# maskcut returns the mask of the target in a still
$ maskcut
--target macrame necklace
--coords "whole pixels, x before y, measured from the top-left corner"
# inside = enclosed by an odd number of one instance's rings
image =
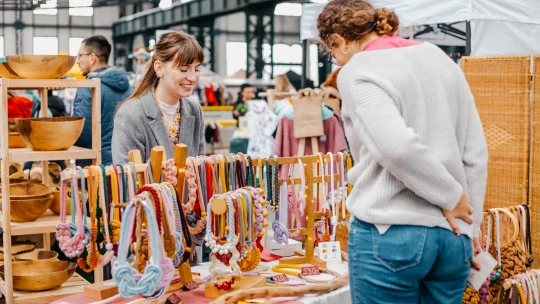
[[[278,210],[280,204],[276,203],[276,198],[273,197],[273,191],[274,193],[273,184],[273,179],[272,168],[269,163],[269,161],[267,158],[266,163],[266,199],[268,203],[268,206],[269,210],[274,212]]]
[[[131,298],[138,294],[140,294],[146,297],[158,298],[165,293],[169,286],[174,273],[174,267],[171,260],[166,258],[163,248],[160,242],[160,236],[154,211],[150,203],[145,200],[143,196],[138,196],[125,209],[122,222],[125,223],[121,229],[120,242],[118,258],[113,267],[112,272],[113,278],[118,288],[119,294],[124,298]],[[152,258],[146,266],[142,275],[135,269],[131,267],[127,260],[129,242],[132,237],[132,229],[135,225],[135,216],[137,208],[141,208],[145,211],[150,235],[150,244],[152,252]]]
[[[61,198],[60,207],[60,222],[57,226],[56,238],[59,243],[60,250],[70,259],[80,256],[84,252],[85,246],[88,242],[88,237],[85,232],[83,222],[83,218],[80,201],[79,200],[78,189],[75,176],[72,180],[72,188],[74,191],[75,195],[72,195],[72,204],[75,204],[77,219],[77,224],[78,228],[74,236],[72,238],[70,226],[66,222],[66,212],[67,180],[62,180],[60,187]]]
[[[99,188],[100,200],[102,207],[102,216],[106,239],[106,246],[100,250],[101,255],[99,262],[99,266],[104,266],[108,264],[111,260],[114,255],[113,246],[110,239],[109,228],[107,221],[108,217],[107,218],[108,202],[107,198],[104,193],[108,193],[107,186],[107,177],[105,168],[103,165],[99,165],[101,170],[98,169],[99,182],[100,186]],[[98,218],[98,228],[100,225],[99,216]]]
[[[166,253],[169,258],[174,259],[177,255],[179,253],[182,240],[182,235],[176,231],[176,215],[175,215],[171,197],[168,194],[166,186],[162,184],[153,184],[154,188],[158,191],[162,202],[163,214],[165,215],[163,219],[164,230],[165,232],[163,236],[163,243]]]
[[[344,177],[344,162],[343,153],[339,152],[338,155],[338,164],[339,186],[337,192],[337,206],[337,210],[341,204],[341,216],[337,225],[335,229],[336,231],[336,241],[339,241],[341,250],[347,252],[349,228],[346,216],[346,205],[347,190],[346,183]]]
[[[274,234],[274,241],[278,244],[289,244],[288,216],[289,212],[289,203],[282,203],[276,215],[275,221],[272,223],[272,227]],[[279,193],[281,202],[289,202],[288,192],[289,193],[288,189],[287,180],[284,180]],[[294,188],[294,180],[292,177],[291,170],[294,166],[290,164],[289,171],[289,175],[292,187]],[[296,193],[293,192],[291,196],[292,196]]]
[[[247,158],[248,165],[246,167],[246,185],[251,187],[255,187],[256,186],[255,183],[256,183],[255,178],[253,162],[251,156],[248,155]]]
[[[249,191],[243,189],[238,190],[243,194],[246,201],[246,207],[247,227],[246,231],[248,231],[246,246],[247,254],[242,261],[240,265],[243,272],[246,272],[254,270],[257,267],[261,260],[261,253],[258,247],[253,247],[252,237],[254,233],[253,228],[254,228],[253,221],[253,200]],[[265,222],[262,226],[264,227]]]
[[[120,215],[119,208],[114,206],[120,203],[120,197],[117,173],[116,166],[111,166],[112,170],[110,179],[111,181],[111,190],[112,194],[111,196],[112,200],[111,209],[111,216],[109,224],[111,229],[111,242],[114,244],[118,244],[119,240],[121,223],[120,220]]]
[[[85,167],[88,171],[89,175],[88,184],[89,203],[89,207],[91,230],[91,236],[87,248],[88,254],[86,260],[79,257],[77,261],[78,266],[85,272],[89,273],[96,269],[99,262],[100,255],[98,250],[97,245],[98,228],[96,224],[96,211],[98,191],[98,175],[96,167]],[[84,171],[81,176],[81,178],[84,174]]]
[[[174,190],[175,190],[173,185],[167,182],[163,184],[171,201],[175,217],[175,227],[176,231],[180,236],[180,241],[177,245],[177,252],[173,262],[174,268],[181,264],[182,260],[182,256],[184,253],[185,249],[182,242],[183,232],[181,220],[180,211],[178,207],[178,204]]]
[[[304,215],[305,205],[306,204],[304,192],[306,188],[304,166],[300,158],[298,156],[299,169],[299,173],[301,181],[301,189],[296,194],[296,187],[294,184],[289,187],[289,197],[288,204],[289,202],[289,207],[294,217],[294,221],[296,226],[296,230],[290,233],[290,237],[297,237],[300,233],[301,227],[301,223],[300,218]]]
[[[329,158],[329,165],[327,162],[327,166],[330,166],[330,189],[331,187],[330,196],[330,204],[332,211],[332,215],[330,218],[330,223],[332,226],[332,230],[331,241],[335,241],[336,233],[336,228],[338,221],[337,217],[336,198],[336,191],[334,191],[334,161],[333,154],[329,152],[328,151],[327,155]]]

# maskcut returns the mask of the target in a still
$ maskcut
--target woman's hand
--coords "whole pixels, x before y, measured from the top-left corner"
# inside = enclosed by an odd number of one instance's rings
[[[483,251],[482,246],[481,248],[480,242],[478,238],[474,238],[472,241],[473,247],[472,245],[473,251],[473,257],[471,260],[471,266],[475,268],[475,269],[479,271],[481,268],[480,263],[476,260],[476,256]]]
[[[460,235],[459,227],[456,222],[456,219],[461,219],[469,224],[473,223],[472,213],[474,212],[467,195],[464,191],[458,203],[454,209],[450,211],[443,209],[443,213],[450,225],[455,234],[458,236]]]

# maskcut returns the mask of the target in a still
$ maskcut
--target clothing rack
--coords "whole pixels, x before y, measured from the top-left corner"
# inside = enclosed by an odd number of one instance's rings
[[[277,92],[273,89],[269,89],[265,91],[267,92],[262,92],[257,95],[260,97],[267,97],[268,106],[272,109],[273,109],[273,103],[276,99],[280,98],[284,98],[296,96],[299,94],[295,92],[294,93],[288,92]]]

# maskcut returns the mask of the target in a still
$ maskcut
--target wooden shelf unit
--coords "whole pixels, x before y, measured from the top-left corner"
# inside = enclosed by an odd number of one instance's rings
[[[0,152],[2,181],[9,181],[9,162],[42,161],[43,172],[48,172],[48,161],[62,159],[92,159],[94,164],[101,164],[101,84],[99,79],[85,80],[74,80],[52,79],[39,80],[29,79],[0,79]],[[60,88],[90,88],[92,92],[92,149],[86,149],[78,147],[73,147],[65,151],[33,151],[29,148],[19,149],[8,149],[8,90],[29,89],[34,89],[39,92],[41,99],[42,117],[48,116],[48,90]],[[59,217],[48,211],[36,221],[27,223],[15,223],[10,221],[9,182],[3,182],[2,187],[2,207],[1,226],[4,232],[3,238],[5,261],[5,273],[12,273],[11,236],[17,235],[42,234],[45,248],[50,247],[50,234],[56,231],[56,226],[59,222]],[[4,281],[0,280],[0,290],[3,294],[7,304],[16,303],[46,303],[70,294],[78,293],[83,291],[83,286],[88,283],[75,274],[72,278],[59,287],[51,290],[40,292],[22,292],[13,290],[13,281],[11,276],[6,276]],[[48,185],[48,174],[43,174],[43,183]]]

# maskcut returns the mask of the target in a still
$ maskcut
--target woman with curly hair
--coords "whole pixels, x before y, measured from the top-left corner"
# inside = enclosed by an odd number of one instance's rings
[[[435,45],[403,39],[395,35],[400,23],[395,13],[385,8],[376,9],[364,0],[331,0],[319,16],[317,25],[322,43],[331,54],[333,63],[343,66],[339,74],[337,83],[342,97],[342,115],[345,129],[355,164],[348,174],[349,180],[354,186],[346,204],[354,218],[351,224],[349,239],[349,262],[351,295],[354,303],[461,303],[470,266],[479,267],[473,257],[473,252],[479,252],[478,232],[481,221],[487,176],[487,147],[480,119],[469,87],[461,70],[446,54]]]

